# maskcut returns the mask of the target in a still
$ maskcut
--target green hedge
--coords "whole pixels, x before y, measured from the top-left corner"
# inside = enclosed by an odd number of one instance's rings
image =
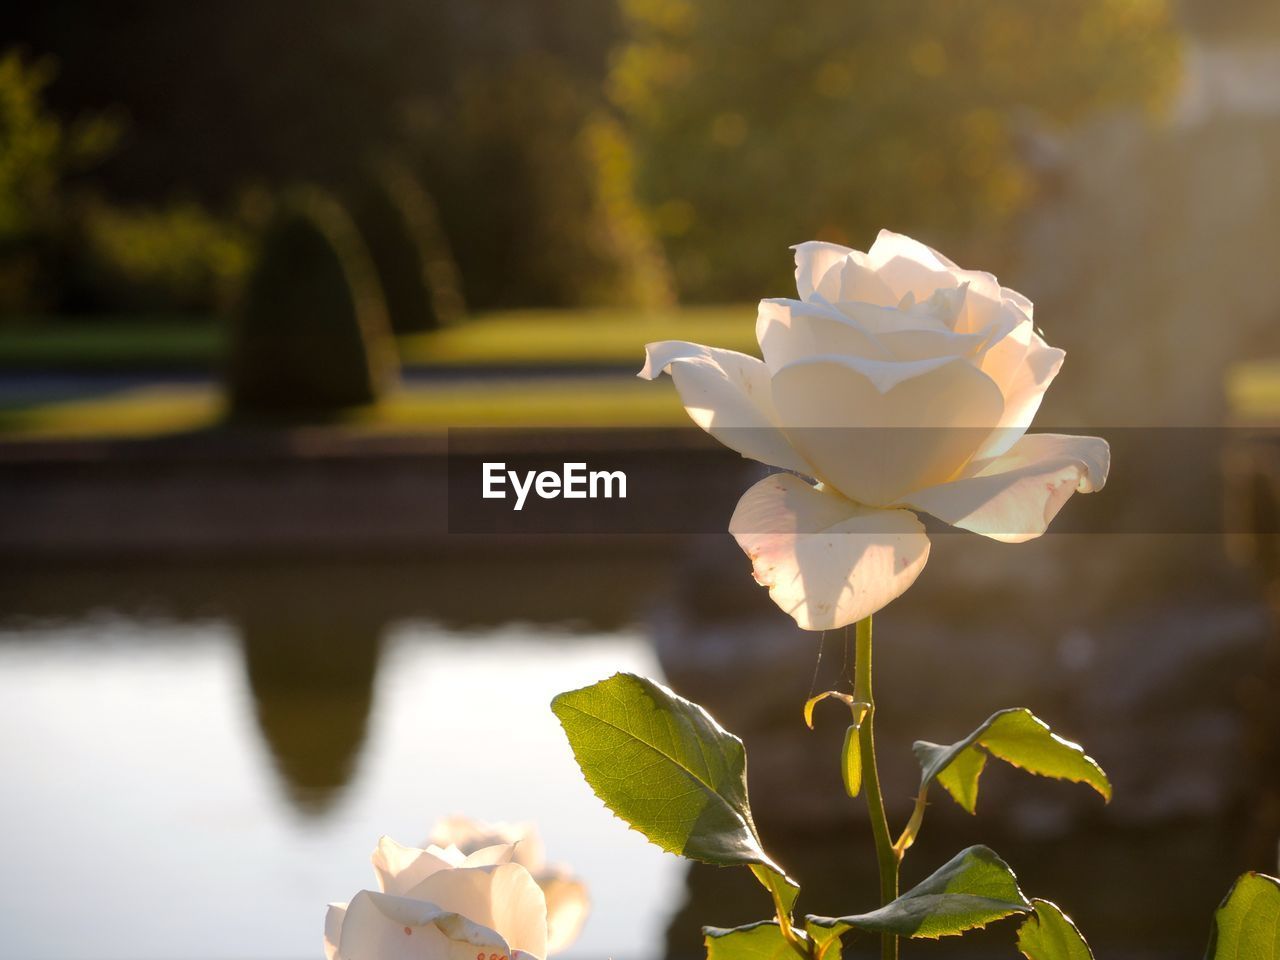
[[[398,364],[386,306],[370,255],[353,221],[338,201],[316,188],[295,189],[282,202],[261,240],[259,252],[233,316],[226,379],[231,408],[235,415],[298,416],[319,415],[373,402],[396,380]]]
[[[411,170],[397,158],[384,156],[371,161],[349,193],[352,214],[371,255],[383,291],[392,328],[396,334],[421,333],[462,320],[465,310],[457,268],[439,222],[436,204]]]

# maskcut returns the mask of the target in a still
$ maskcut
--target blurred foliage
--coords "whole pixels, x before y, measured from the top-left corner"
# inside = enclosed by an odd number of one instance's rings
[[[300,188],[287,195],[266,231],[234,319],[227,368],[227,388],[234,414],[245,416],[310,417],[375,402],[396,377],[395,348],[376,271],[355,224],[338,201],[316,188]]]
[[[598,212],[597,229],[604,233],[599,245],[615,251],[617,262],[628,265],[624,276],[617,278],[600,278],[595,282],[616,284],[614,296],[607,296],[603,291],[592,299],[601,302],[613,302],[652,308],[671,305],[675,298],[673,280],[665,255],[654,233],[651,220],[636,198],[634,156],[628,136],[619,121],[601,111],[589,122],[584,130],[585,144],[590,154],[590,165],[595,174],[594,194]]]
[[[0,242],[7,244],[39,228],[52,217],[62,180],[102,159],[114,146],[119,135],[116,123],[106,114],[88,116],[66,125],[44,107],[43,94],[56,72],[51,61],[29,62],[12,50],[0,57]]]
[[[613,0],[486,0],[482,3],[422,3],[417,0],[368,0],[356,10],[344,0],[280,0],[267,4],[176,4],[162,0],[133,0],[111,5],[55,1],[20,6],[6,20],[11,41],[58,56],[63,70],[51,94],[60,113],[118,103],[127,106],[131,122],[128,140],[95,179],[109,195],[133,203],[187,194],[216,207],[235,202],[247,183],[278,190],[303,179],[339,192],[363,171],[369,157],[391,148],[407,158],[437,208],[470,305],[481,309],[504,305],[661,302],[669,292],[656,250],[619,195],[619,165],[599,170],[610,154],[598,136],[608,52],[617,39],[621,17]]]
[[[372,256],[392,327],[397,334],[421,333],[462,320],[465,310],[461,286],[448,241],[440,224],[437,206],[405,163],[389,155],[371,161],[349,193],[353,217]]]
[[[489,312],[439,330],[396,338],[400,356],[404,365],[462,369],[487,366],[508,368],[579,365],[585,367],[632,366],[647,342],[683,338],[742,351],[755,349],[753,329],[754,303],[726,306],[691,306],[662,311],[619,307],[517,310]],[[194,318],[116,316],[105,324],[100,317],[67,319],[52,325],[0,327],[0,371],[37,372],[51,367],[61,370],[156,369],[209,370],[224,354],[228,331],[212,317]]]
[[[21,315],[113,309],[119,311],[166,312],[205,311],[227,300],[246,263],[244,232],[190,201],[150,207],[118,207],[107,202],[87,183],[87,175],[116,150],[125,124],[113,110],[85,112],[72,122],[61,121],[45,104],[47,90],[57,73],[51,60],[30,61],[11,51],[0,58],[0,314]]]
[[[57,248],[59,236],[67,229],[69,200],[66,192],[67,180],[102,158],[113,146],[118,130],[107,115],[89,116],[71,124],[64,123],[45,108],[42,95],[55,74],[50,61],[31,62],[11,51],[0,57],[0,312],[37,307],[52,296],[48,275],[51,252]]]
[[[883,3],[818,0],[800,5],[772,2],[745,5],[727,0],[623,0],[629,35],[610,76],[610,91],[627,116],[637,152],[638,187],[666,244],[681,293],[700,298],[775,295],[789,285],[790,263],[782,246],[814,237],[864,246],[882,225],[921,236],[960,254],[1022,210],[1035,192],[1034,174],[1020,140],[1038,124],[1066,124],[1101,106],[1160,103],[1177,77],[1179,43],[1165,0],[1068,0],[1053,4],[935,0]]]
[[[628,304],[659,305],[670,302],[670,288],[661,254],[632,199],[626,142],[601,108],[599,86],[584,86],[563,63],[542,54],[528,54],[494,70],[463,68],[454,98],[443,108],[408,111],[411,135],[424,162],[427,181],[436,185],[440,206],[463,276],[468,302],[482,306],[544,304]]]
[[[233,207],[248,186],[278,192],[299,181],[315,182],[350,199],[382,269],[391,269],[381,242],[409,207],[436,210],[439,227],[425,260],[451,279],[443,296],[476,307],[669,304],[675,291],[697,300],[733,300],[775,294],[789,282],[785,244],[815,237],[865,244],[881,225],[916,233],[961,257],[999,264],[1001,251],[984,248],[1036,195],[1038,132],[1111,105],[1157,104],[1169,90],[1179,64],[1171,0],[1065,0],[1055,4],[962,0],[760,2],[747,5],[716,0],[490,0],[481,3],[366,0],[356,15],[344,0],[281,0],[268,4],[177,4],[156,0],[103,4],[54,0],[17,7],[6,20],[8,41],[58,58],[61,73],[47,91],[58,116],[78,116],[122,104],[129,117],[127,137],[90,178],[94,189],[131,209],[188,197],[214,211]],[[417,182],[417,198],[382,218],[379,238],[347,189],[387,152],[402,158]],[[415,329],[430,322],[407,268],[382,277],[396,319]],[[1184,6],[1209,9],[1209,0],[1183,0]]]
[[[145,313],[173,310],[199,313],[228,303],[246,269],[248,258],[247,239],[243,227],[216,217],[194,202],[181,202],[155,208],[129,208],[114,206],[92,197],[82,205],[79,224],[81,239],[76,251],[80,261],[76,279],[82,303],[119,305]]]

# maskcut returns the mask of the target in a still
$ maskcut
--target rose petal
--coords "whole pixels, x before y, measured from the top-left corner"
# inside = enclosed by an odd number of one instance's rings
[[[1001,287],[1002,298],[1014,304],[1030,320],[1034,319],[1034,306],[1032,301],[1020,292],[1007,287]]]
[[[881,229],[868,253],[870,260],[876,264],[881,264],[895,258],[903,258],[911,260],[933,271],[946,271],[959,270],[959,266],[935,249],[906,235],[896,233],[887,229]]]
[[[646,363],[638,376],[653,380],[664,371],[670,374],[688,414],[698,426],[745,457],[775,466],[807,473],[812,469],[790,445],[780,427],[773,400],[769,371],[764,362],[741,353],[679,341],[665,341],[646,345]]]
[[[466,867],[434,873],[407,892],[407,897],[435,904],[444,910],[456,913],[497,932],[515,949],[522,949],[545,957],[547,928],[545,897],[527,870],[518,864],[509,863],[495,866]]]
[[[478,849],[468,855],[461,866],[468,867],[488,866],[513,862],[517,862],[516,857],[517,844],[509,843],[498,843]]]
[[[492,907],[493,928],[502,934],[514,950],[522,950],[544,958],[547,954],[548,916],[545,895],[531,875],[524,867],[513,863],[493,868]]]
[[[959,281],[952,273],[960,269],[944,256],[931,248],[909,237],[882,229],[867,255],[878,276],[898,298],[912,293],[916,301],[926,300],[938,290],[959,286]]]
[[[756,333],[766,365],[774,372],[795,361],[825,355],[849,356],[888,361],[908,361],[960,356],[975,357],[986,344],[985,334],[958,334],[936,317],[928,302],[907,311],[864,303],[827,304],[817,300],[810,302],[781,299],[760,300]]]
[[[768,588],[771,598],[805,630],[833,629],[858,621],[882,608],[912,585],[927,561],[930,543],[918,518],[905,510],[878,510],[861,507],[828,490],[813,486],[791,474],[776,474],[756,483],[742,495],[730,523],[730,531],[751,560],[756,581]]]
[[[831,299],[833,294],[838,291],[838,275],[831,272],[842,264],[853,250],[837,244],[821,241],[809,241],[794,246],[796,286],[800,299],[807,300],[817,291],[824,289],[824,282],[830,274],[832,278],[825,290],[827,299]]]
[[[460,866],[464,863],[466,856],[458,847],[452,844],[443,847],[430,842],[425,849],[429,853],[443,860],[452,867]]]
[[[766,299],[759,302],[756,330],[757,339],[767,367],[774,372],[797,360],[828,354],[861,356],[885,360],[895,359],[893,355],[861,321],[825,303],[783,299]],[[861,304],[872,312],[883,309]]]
[[[960,356],[976,357],[987,347],[992,334],[989,330],[970,332],[961,328],[956,317],[966,309],[968,287],[937,291],[927,300],[909,307],[882,308],[867,304],[836,304],[836,308],[865,327],[892,355],[889,359],[908,361]]]
[[[980,362],[982,368],[999,386],[1004,397],[1004,410],[996,430],[978,453],[978,459],[998,456],[1009,450],[1023,435],[1033,421],[1048,388],[1059,371],[1065,358],[1065,352],[1049,346],[1037,335],[1029,321],[1017,325],[1009,334],[986,350]]]
[[[904,499],[903,504],[923,511],[953,525],[1004,542],[1022,542],[1040,536],[1068,498],[1075,492],[1088,493],[1102,488],[1106,481],[1110,459],[1109,445],[1101,438],[1050,434],[1032,434],[1024,436],[1004,455],[986,462],[976,475],[915,492]]]
[[[960,284],[966,285],[974,292],[983,298],[998,303],[1002,301],[1002,289],[997,278],[991,272],[953,267],[952,271]]]
[[[327,908],[325,920],[324,943],[325,960],[336,960],[344,920],[348,904],[330,903]]]
[[[919,303],[912,303],[907,306],[896,305],[884,306],[860,302],[840,302],[831,305],[835,310],[851,319],[878,337],[906,331],[925,331],[945,334],[952,332],[951,321],[953,312],[960,308],[963,291],[942,291],[943,296],[934,295]]]
[[[421,849],[403,845],[384,835],[370,858],[377,878],[380,891],[395,895],[402,895],[434,872],[456,866],[448,852],[437,847],[431,850]]]
[[[986,338],[980,334],[959,334],[949,331],[903,330],[891,333],[881,334],[879,339],[891,352],[893,360],[904,362],[916,361],[940,357],[952,357],[975,358],[986,342]]]
[[[867,255],[843,246],[819,241],[811,241],[795,246],[797,292],[802,301],[820,299],[827,302],[846,301],[858,301],[884,305],[894,305],[898,299],[883,280],[879,278]]]
[[[975,271],[957,271],[955,275],[961,280],[964,297],[963,308],[958,311],[953,327],[957,333],[973,333],[982,334],[992,341],[1004,336],[1019,323],[1029,323],[1028,319],[1016,305],[1005,300],[1001,294],[1001,289],[992,275]]]
[[[547,937],[547,949],[549,954],[559,953],[571,945],[578,937],[590,910],[590,900],[585,884],[569,875],[560,873],[549,873],[535,878],[542,889],[546,899],[548,932]]]
[[[888,506],[911,491],[954,479],[985,441],[1004,409],[1000,390],[991,379],[962,357],[903,363],[890,363],[842,357],[821,357],[789,364],[774,375],[773,388],[779,414],[792,446],[813,466],[812,473],[853,501],[874,506]]]
[[[514,855],[509,858],[535,873],[543,867],[545,862],[544,848],[535,824],[528,822],[490,822],[459,815],[439,819],[431,831],[431,841],[443,845],[453,845],[470,855],[483,848],[498,845],[516,845]]]
[[[348,905],[335,960],[473,960],[479,950],[502,956],[510,956],[511,949],[501,935],[494,930],[434,903],[362,890]]]

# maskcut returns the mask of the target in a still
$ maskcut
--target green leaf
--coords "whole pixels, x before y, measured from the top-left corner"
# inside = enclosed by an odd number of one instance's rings
[[[975,813],[979,781],[989,754],[1033,774],[1088,784],[1109,802],[1112,790],[1110,782],[1101,767],[1078,745],[1054,734],[1047,725],[1024,707],[998,711],[963,740],[946,746],[918,740],[913,749],[922,768],[922,788],[936,779],[961,807],[970,813]]]
[[[858,725],[852,725],[847,728],[842,751],[842,775],[847,795],[855,799],[860,793],[862,778],[862,767],[859,730]]]
[[[919,938],[935,938],[960,934],[1014,914],[1031,912],[1031,906],[1017,885],[1016,878],[1007,864],[988,848],[975,845],[963,851],[920,884],[883,907],[868,913],[838,918],[809,917],[810,924],[840,933],[852,929]]]
[[[870,704],[857,700],[851,695],[836,690],[828,690],[809,698],[805,703],[803,710],[805,723],[812,731],[813,727],[813,711],[817,704],[828,698],[838,699],[849,707],[855,725],[860,725],[870,708]]]
[[[751,864],[750,869],[759,881],[770,893],[775,900],[780,903],[784,912],[789,916],[799,893],[799,885],[778,868],[759,864]]]
[[[862,776],[862,766],[859,733],[860,728],[871,708],[870,704],[856,699],[848,694],[833,690],[829,690],[809,698],[804,705],[804,718],[807,726],[813,730],[813,712],[816,705],[826,699],[833,698],[843,702],[849,707],[852,717],[852,725],[847,729],[842,748],[841,772],[847,794],[854,799],[860,794]]]
[[[1075,925],[1055,904],[1045,900],[1032,899],[1034,914],[1023,923],[1019,931],[1017,944],[1018,948],[1028,960],[1094,960],[1091,950]]]
[[[813,945],[814,960],[842,960],[842,945],[840,937],[841,931],[834,929],[817,926],[806,920],[806,933]]]
[[[1277,960],[1280,956],[1280,880],[1266,875],[1251,872],[1240,877],[1216,912],[1206,960]]]
[[[796,957],[795,949],[786,941],[776,920],[768,920],[733,928],[704,927],[703,931],[708,960],[779,960]],[[814,960],[841,960],[842,949],[838,934],[831,930],[811,927],[804,934],[812,940]]]
[[[826,691],[809,698],[805,703],[803,709],[804,720],[807,727],[811,730],[814,728],[813,717],[813,712],[816,705],[829,697],[837,697],[844,698],[848,696],[835,691]]]
[[[610,810],[664,850],[715,865],[757,864],[779,875],[779,881],[762,881],[775,890],[777,882],[794,887],[763,849],[750,813],[747,792],[745,751],[741,740],[726,731],[702,708],[647,678],[621,673],[590,686],[556,696],[551,707],[562,724],[586,781]]]
[[[784,937],[777,920],[768,920],[733,928],[703,927],[707,960],[781,960],[796,957],[791,946]]]

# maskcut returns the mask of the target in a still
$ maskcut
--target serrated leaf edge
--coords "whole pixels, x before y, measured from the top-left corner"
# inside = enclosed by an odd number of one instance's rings
[[[1257,871],[1249,871],[1236,878],[1226,895],[1220,902],[1214,912],[1210,933],[1210,937],[1205,956],[1205,960],[1214,960],[1219,936],[1219,918],[1221,913],[1228,905],[1241,885],[1248,879],[1255,878],[1262,880],[1280,888],[1280,879]]]
[[[744,798],[747,761],[743,740],[724,728],[703,706],[681,696],[656,680],[624,671],[618,671],[603,680],[559,693],[551,700],[551,708],[564,732],[576,762],[576,753],[558,705],[574,710],[579,714],[609,725],[621,733],[628,733],[615,725],[587,713],[574,705],[563,702],[563,698],[588,690],[620,677],[638,682],[641,686],[650,685],[675,700],[692,708],[701,714],[717,732],[737,743],[743,751]],[[617,813],[585,775],[578,764],[585,782],[612,817],[665,852],[690,860],[714,866],[728,866],[716,861],[695,855],[654,840],[641,829]],[[739,865],[758,864],[775,872],[790,886],[799,887],[765,851],[747,805],[745,818],[730,806],[731,812],[748,830],[759,853],[758,858],[746,859]],[[679,761],[646,742],[646,747],[678,766]],[[689,772],[692,778],[708,790],[718,794],[713,787]]]
[[[1032,955],[1023,949],[1023,931],[1034,923],[1038,928],[1041,924],[1039,913],[1039,905],[1045,905],[1059,916],[1070,928],[1076,935],[1084,946],[1090,957],[1093,957],[1092,949],[1072,918],[1053,902],[1042,898],[1031,898],[1032,913],[1019,928],[1017,936],[1016,945],[1020,953],[1029,960],[1036,960]]]
[[[885,931],[881,925],[864,925],[867,919],[883,912],[903,900],[909,899],[920,902],[930,899],[962,899],[996,906],[996,915],[981,923],[976,923],[953,933],[925,934],[904,934],[912,939],[938,940],[948,936],[956,936],[1015,915],[1025,915],[1032,912],[1031,903],[1022,891],[1012,868],[992,849],[983,845],[974,845],[961,851],[919,883],[888,904],[867,913],[835,918],[812,915],[806,916],[806,923],[829,929],[842,928],[841,933],[854,929],[877,933]],[[1021,903],[972,894],[952,893],[913,895],[916,890],[925,885],[957,861],[970,855],[981,857],[988,856],[1006,870],[1013,880],[1015,890],[1021,899]]]
[[[920,740],[914,742],[912,749],[922,767],[921,790],[939,779],[942,773],[967,749],[974,748],[1017,769],[1026,770],[1022,764],[1004,757],[982,743],[982,737],[1004,715],[1024,713],[1034,722],[1042,727],[1049,737],[1060,745],[1079,753],[1082,760],[1096,771],[1102,782],[1102,787],[1082,777],[1049,775],[1027,770],[1031,775],[1084,784],[1102,796],[1106,804],[1111,802],[1113,789],[1109,778],[1101,766],[1084,749],[1082,745],[1056,734],[1048,724],[1033,713],[1028,707],[1004,708],[993,714],[966,737],[949,745]],[[944,761],[931,761],[927,767],[920,756],[921,750],[942,750],[948,756]],[[976,790],[972,809],[962,803],[946,786],[942,784],[952,798],[969,813],[976,812]]]

